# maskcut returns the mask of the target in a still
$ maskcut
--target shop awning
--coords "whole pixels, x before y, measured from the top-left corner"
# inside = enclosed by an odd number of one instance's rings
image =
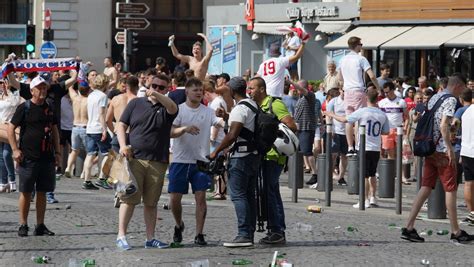
[[[347,29],[351,26],[351,22],[350,20],[346,20],[344,21],[319,21],[319,24],[315,30],[316,31],[322,32],[328,34],[341,33],[345,33]]]
[[[462,34],[455,37],[444,43],[445,47],[458,47],[462,48],[465,47],[470,48],[474,48],[474,26],[473,28]]]
[[[417,26],[382,45],[380,49],[438,49],[442,45],[448,41],[468,31],[474,27],[471,26]]]
[[[254,23],[254,27],[253,31],[256,33],[270,34],[275,35],[285,35],[285,32],[279,31],[276,29],[279,27],[291,27],[291,23]]]
[[[347,41],[350,37],[355,36],[360,38],[363,45],[363,49],[377,49],[380,45],[407,31],[413,27],[407,26],[383,26],[367,27],[363,26],[355,29],[349,32],[324,47],[330,50],[341,49],[347,49],[348,47]]]

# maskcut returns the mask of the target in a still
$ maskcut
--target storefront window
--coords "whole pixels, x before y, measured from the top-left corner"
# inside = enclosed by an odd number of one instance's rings
[[[458,72],[462,74],[466,77],[470,77],[473,73],[472,66],[472,58],[471,53],[474,53],[473,50],[468,49],[456,48],[445,48],[445,57],[446,65],[444,68],[446,76],[453,73]]]
[[[381,50],[380,53],[380,64],[384,63],[389,65],[390,67],[391,74],[390,75],[391,78],[395,78],[400,76],[399,71],[399,51],[397,50]]]
[[[417,52],[414,50],[406,50],[404,51],[405,57],[405,63],[403,76],[407,76],[411,78],[414,81],[417,77],[419,72],[418,68],[419,64],[417,62]]]

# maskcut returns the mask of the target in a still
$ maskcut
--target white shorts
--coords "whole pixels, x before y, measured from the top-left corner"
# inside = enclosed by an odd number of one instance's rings
[[[317,126],[315,132],[315,134],[314,139],[317,140],[321,140],[321,133],[320,128],[321,127]]]

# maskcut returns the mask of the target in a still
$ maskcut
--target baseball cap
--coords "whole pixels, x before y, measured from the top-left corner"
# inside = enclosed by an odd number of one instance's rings
[[[40,75],[45,81],[50,81],[51,77],[51,73],[49,72],[41,72]]]
[[[43,83],[47,85],[48,85],[48,83],[44,78],[39,75],[37,76],[31,81],[30,85],[30,89],[31,89],[38,86],[39,85]]]
[[[241,93],[245,93],[247,86],[247,82],[241,77],[233,77],[233,78],[229,80],[228,85],[232,91],[240,92]]]
[[[225,73],[223,73],[219,75],[218,78],[223,78],[227,81],[225,82],[229,82],[230,78],[229,74]]]
[[[79,82],[79,87],[84,87],[89,88],[89,83],[88,85],[87,81],[83,80]]]

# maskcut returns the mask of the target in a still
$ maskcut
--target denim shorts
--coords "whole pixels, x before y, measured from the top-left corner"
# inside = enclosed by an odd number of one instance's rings
[[[111,147],[111,139],[109,135],[107,133],[107,137],[106,140],[102,142],[101,140],[102,136],[102,134],[87,134],[86,143],[86,151],[88,155],[93,155],[98,153],[99,152],[104,155],[108,153],[108,152]]]
[[[205,191],[211,187],[212,180],[210,176],[204,173],[199,171],[196,164],[178,163],[172,163],[169,168],[169,178],[168,193],[176,193],[187,194],[189,189],[188,184],[191,183],[193,193],[197,191]]]
[[[54,160],[31,160],[25,157],[19,165],[19,192],[31,193],[34,189],[39,192],[53,192],[55,188],[55,165]]]
[[[304,156],[312,156],[313,154],[313,145],[314,141],[315,131],[301,131],[299,132],[298,133],[298,137],[299,141],[300,151]]]
[[[72,130],[71,139],[71,146],[72,150],[76,150],[85,149],[87,143],[86,138],[86,127],[74,126]]]

